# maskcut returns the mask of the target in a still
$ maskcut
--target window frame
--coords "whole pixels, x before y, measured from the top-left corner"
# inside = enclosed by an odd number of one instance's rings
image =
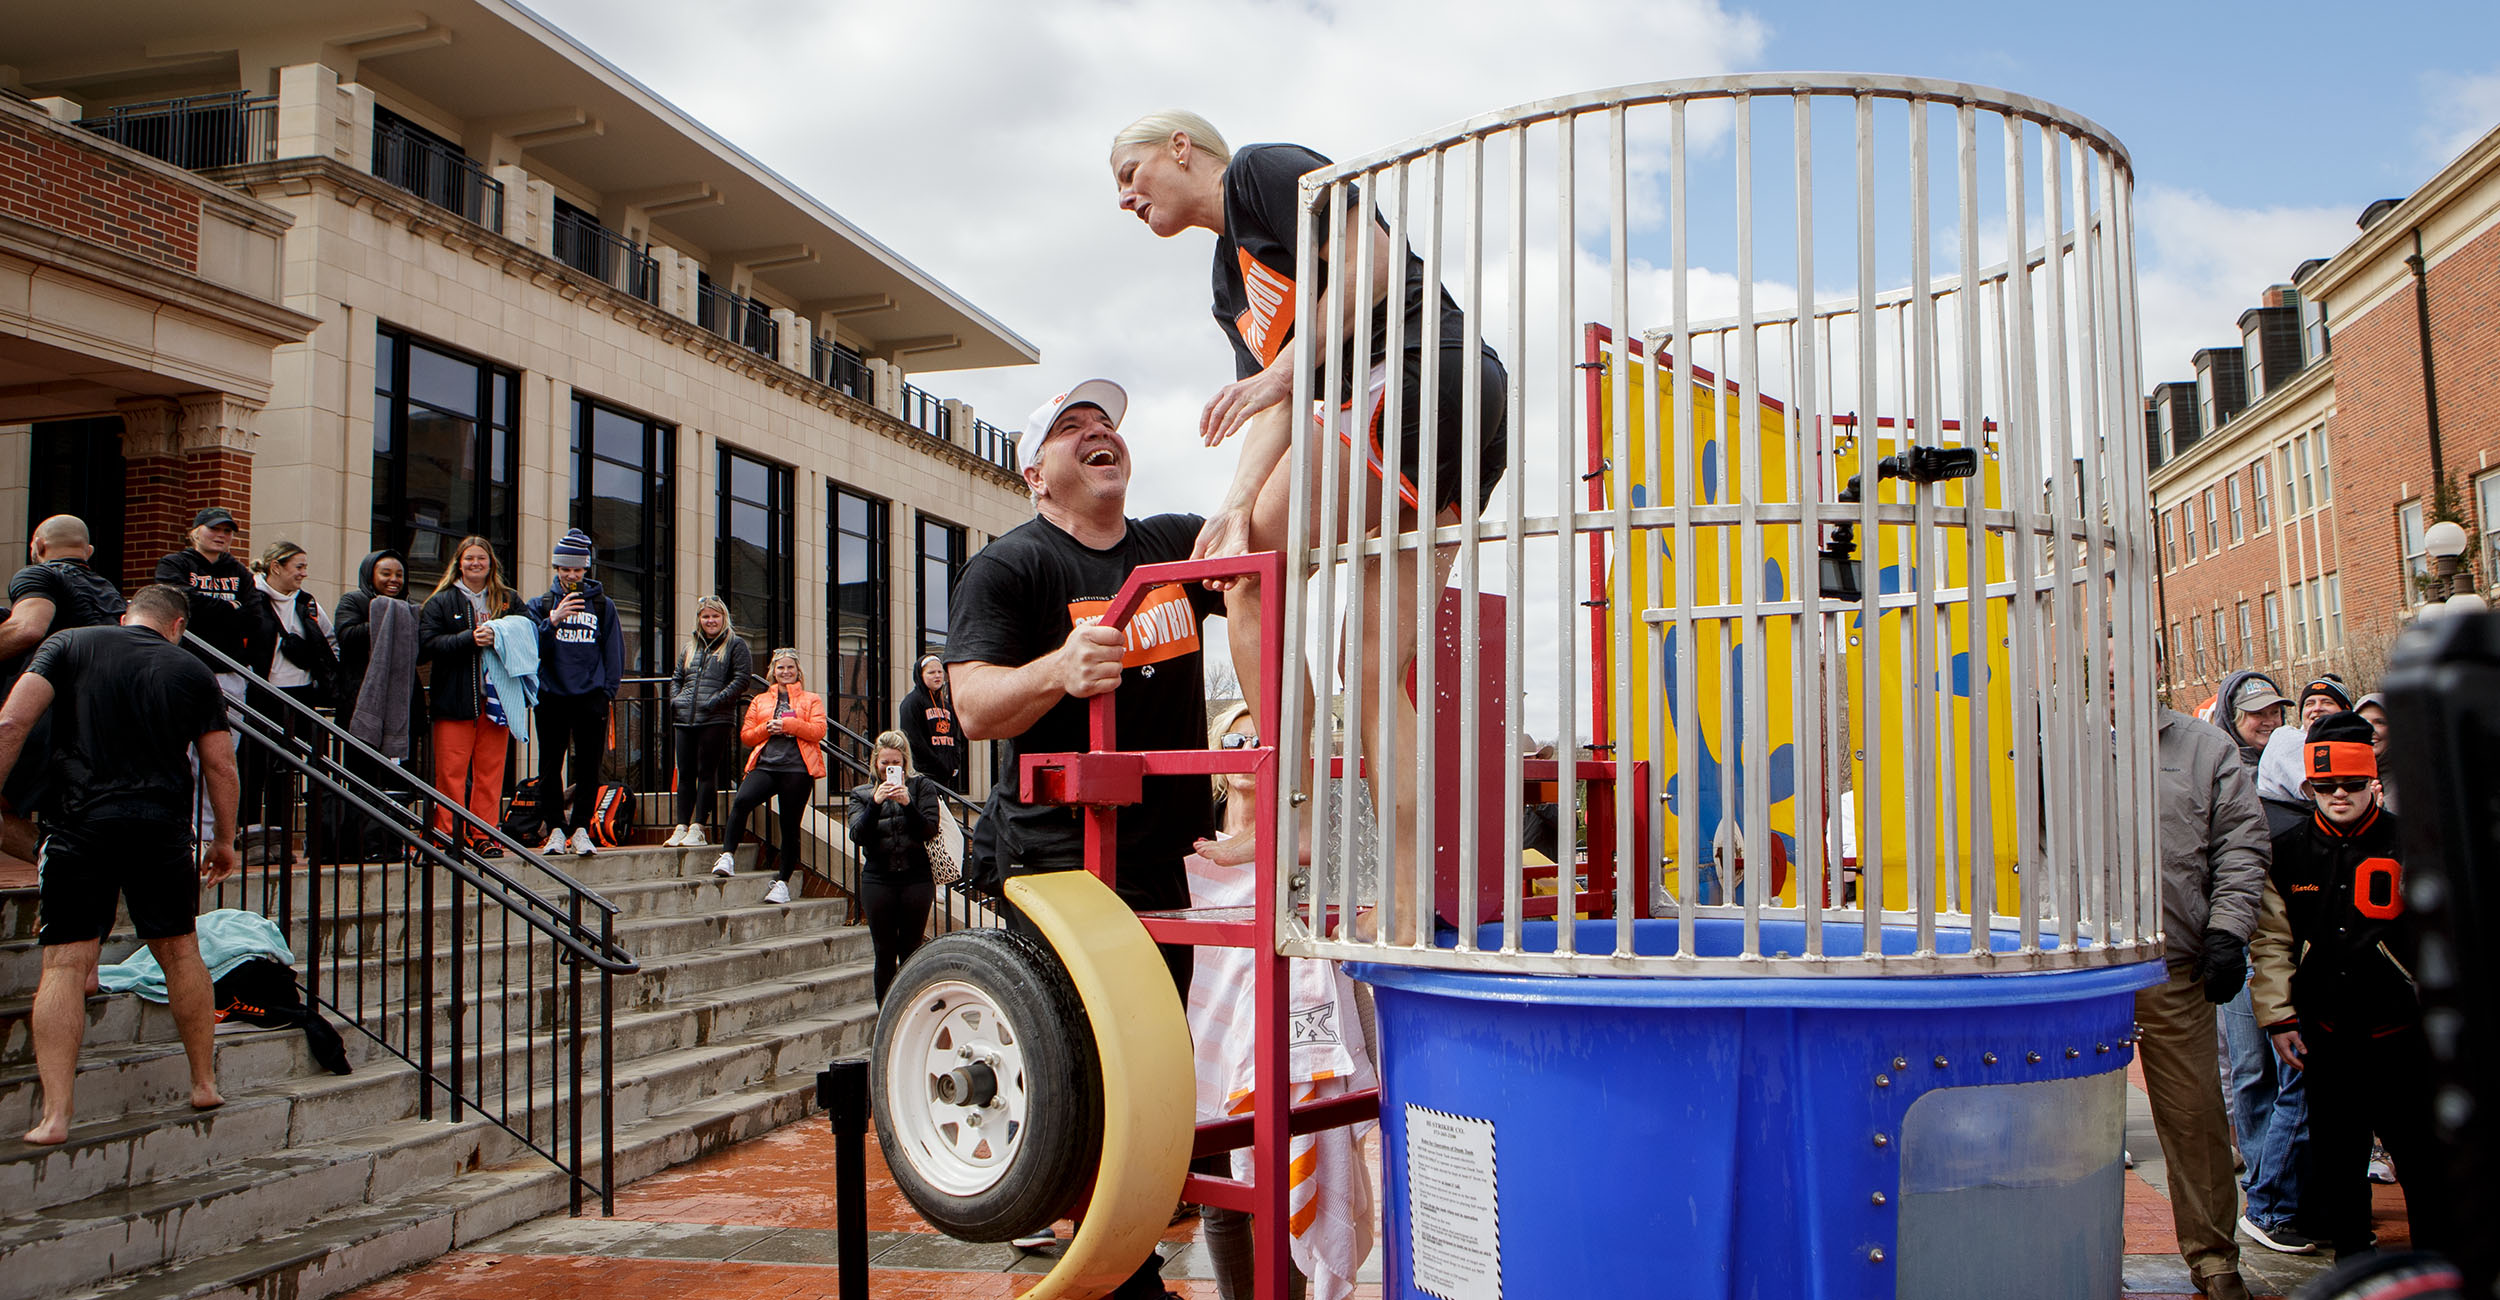
[[[2477,549],[2482,561],[2480,577],[2485,585],[2491,584],[2500,573],[2500,467],[2475,476],[2471,483],[2481,544]]]
[[[418,534],[440,537],[447,549],[469,534],[484,537],[508,570],[518,562],[520,402],[518,370],[385,322],[377,322],[371,516],[368,532],[372,549],[395,549],[406,557],[410,590],[433,586],[450,560],[419,560]],[[408,500],[408,427],[411,404],[435,414],[471,423],[471,450],[465,480],[470,488],[469,527],[453,529],[417,522]],[[477,369],[476,415],[466,415],[415,397],[409,390],[410,361],[416,349]],[[387,362],[378,354],[384,340],[390,341]],[[498,418],[498,381],[502,386],[502,415]],[[495,499],[499,489],[503,497],[498,511]],[[501,457],[496,456],[499,433]]]
[[[2284,662],[2284,651],[2281,602],[2278,592],[2268,591],[2261,594],[2261,606],[2266,629],[2268,658],[2269,664],[2280,664]]]
[[[733,621],[750,643],[756,673],[764,672],[772,649],[795,645],[794,530],[795,468],[723,441],[718,444],[715,502],[715,590],[729,606]],[[758,617],[740,608],[741,600],[732,583],[733,504],[762,508],[775,535],[765,559],[765,609]],[[757,501],[736,494],[734,462],[749,462],[765,470],[765,501]]]
[[[2255,519],[2255,533],[2263,534],[2272,527],[2272,519],[2269,491],[2267,458],[2262,456],[2250,463],[2249,472]]]
[[[914,660],[928,653],[944,651],[951,633],[951,627],[933,635],[930,614],[932,607],[931,562],[943,563],[945,574],[944,591],[947,604],[969,558],[967,528],[925,511],[915,513],[914,525],[915,597],[916,622]],[[932,535],[947,546],[944,552],[931,551]]]
[[[2403,600],[2407,607],[2417,607],[2425,603],[2423,592],[2430,575],[2425,537],[2427,526],[2424,501],[2418,497],[2399,504],[2397,511]]]
[[[2204,555],[2211,556],[2219,552],[2220,546],[2220,530],[2218,516],[2216,488],[2209,486],[2200,491],[2204,514]]]
[[[2212,676],[2207,670],[2205,645],[2201,614],[2190,614],[2188,622],[2188,638],[2193,658],[2197,680],[2206,680]]]
[[[2234,474],[2226,477],[2223,484],[2228,511],[2228,539],[2231,546],[2240,545],[2245,539],[2242,499],[2238,476]]]
[[[669,673],[674,660],[674,591],[670,576],[674,551],[676,425],[576,390],[573,396],[571,459],[573,485],[568,508],[569,525],[591,534],[596,545],[594,575],[609,571],[632,572],[641,578],[646,602],[637,635],[627,640],[626,671],[629,676],[655,676]],[[644,496],[642,532],[635,540],[648,564],[629,566],[615,557],[620,549],[591,524],[593,463],[612,465],[641,476]],[[596,451],[593,438],[585,438],[586,423],[600,411],[642,426],[642,465],[637,467]]]
[[[2197,539],[2198,521],[2195,496],[2191,495],[2182,504],[2182,526],[2186,564],[2193,565],[2200,558]]]
[[[827,482],[826,698],[836,720],[873,739],[890,715],[892,606],[891,553],[892,502],[829,478]],[[855,655],[844,648],[845,623],[851,616],[843,601],[844,548],[857,543],[867,550],[864,565],[869,624],[861,651]],[[843,525],[843,505],[846,499],[861,503],[867,518],[864,529],[854,532]],[[849,667],[854,658],[860,659],[865,690],[850,690]]]

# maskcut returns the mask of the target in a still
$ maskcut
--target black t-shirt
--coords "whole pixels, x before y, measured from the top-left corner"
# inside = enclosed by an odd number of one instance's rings
[[[193,787],[188,751],[203,734],[227,729],[224,701],[213,676],[200,661],[146,626],[81,628],[52,635],[38,648],[25,670],[52,685],[52,760],[56,771],[47,812],[72,820],[131,819],[190,825]]]
[[[1300,176],[1329,163],[1327,157],[1295,144],[1258,144],[1238,150],[1223,176],[1223,196],[1226,230],[1216,241],[1213,265],[1214,315],[1235,350],[1237,378],[1246,378],[1270,365],[1291,340],[1295,321],[1297,209]],[[1423,307],[1429,296],[1438,297],[1438,336],[1446,347],[1464,345],[1464,318],[1453,298],[1437,285],[1427,296],[1422,258],[1410,247],[1406,252],[1403,347],[1418,352],[1427,337]],[[1312,292],[1326,291],[1332,271],[1355,275],[1354,262],[1335,268],[1328,260],[1328,221],[1323,210],[1314,229],[1321,239]],[[1372,313],[1371,360],[1382,360],[1387,350],[1386,303]],[[1359,208],[1361,195],[1349,194],[1349,211]],[[1359,377],[1350,373],[1343,379],[1349,390]],[[1386,267],[1374,267],[1375,280],[1388,273]],[[1354,341],[1349,331],[1344,344],[1350,351]]]
[[[27,599],[44,599],[54,607],[46,635],[79,628],[116,625],[127,606],[118,588],[81,559],[65,558],[22,567],[11,580],[6,592],[12,609]],[[6,685],[13,682],[32,655],[32,650],[0,667],[0,696],[5,694]]]
[[[1174,514],[1127,520],[1125,537],[1110,549],[1092,549],[1039,517],[998,538],[971,559],[956,587],[950,609],[949,663],[975,661],[1006,667],[1019,667],[1061,647],[1079,620],[1096,621],[1133,568],[1189,558],[1203,522],[1198,516]],[[1125,750],[1198,749],[1207,744],[1200,620],[1221,610],[1221,597],[1193,583],[1167,585],[1151,593],[1128,626],[1128,650],[1117,696],[1118,747]],[[1145,778],[1142,803],[1118,809],[1118,889],[1140,909],[1185,907],[1188,898],[1181,860],[1216,826],[1211,784],[1204,776]],[[1088,701],[1064,697],[1024,733],[1005,742],[1010,775],[990,806],[1003,818],[999,841],[1003,861],[1039,870],[1082,866],[1082,817],[1073,807],[1023,805],[1015,798],[1023,754],[1088,751],[1091,747]]]
[[[184,548],[161,559],[154,574],[155,580],[184,588],[190,603],[189,630],[218,650],[248,667],[268,668],[268,647],[253,646],[250,621],[242,605],[247,595],[257,596],[257,585],[251,571],[230,553],[212,562],[194,548]],[[210,663],[213,670],[223,666]]]

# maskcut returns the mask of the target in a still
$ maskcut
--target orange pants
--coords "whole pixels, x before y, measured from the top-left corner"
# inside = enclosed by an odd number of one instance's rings
[[[482,717],[472,720],[436,720],[432,726],[436,786],[469,809],[474,816],[489,826],[499,825],[510,728]],[[456,819],[448,807],[437,808],[434,829],[448,836]],[[468,838],[480,838],[473,829]]]

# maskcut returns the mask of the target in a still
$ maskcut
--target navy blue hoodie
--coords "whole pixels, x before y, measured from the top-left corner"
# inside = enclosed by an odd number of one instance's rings
[[[566,595],[560,585],[552,585],[547,593],[529,602],[529,612],[540,624],[540,679],[542,695],[614,697],[624,676],[624,651],[621,624],[614,604],[596,579],[585,579],[581,592],[588,606],[584,612],[560,624],[551,622],[553,611]]]

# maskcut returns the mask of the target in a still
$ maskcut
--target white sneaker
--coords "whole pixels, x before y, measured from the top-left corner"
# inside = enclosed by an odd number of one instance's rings
[[[572,832],[571,843],[571,852],[576,855],[586,857],[595,856],[597,851],[586,829],[577,829]]]
[[[677,825],[672,828],[672,833],[663,843],[663,847],[675,848],[682,847],[689,828],[683,825]]]
[[[776,880],[768,889],[765,895],[764,901],[773,904],[786,904],[791,900],[787,882]]]
[[[700,825],[690,825],[684,828],[684,835],[679,847],[690,848],[700,848],[706,846],[703,829]]]
[[[550,831],[547,839],[540,849],[541,856],[558,856],[571,852],[570,843],[566,834],[562,829],[555,829]]]
[[[724,852],[718,856],[712,868],[712,874],[719,877],[729,877],[735,874],[735,862],[732,854]]]

